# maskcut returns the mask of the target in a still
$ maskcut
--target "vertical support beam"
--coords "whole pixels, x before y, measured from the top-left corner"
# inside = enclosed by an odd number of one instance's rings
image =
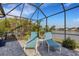
[[[66,41],[66,11],[63,3],[61,4],[64,11],[64,38]]]
[[[24,8],[25,4],[23,4],[23,5],[20,16],[20,23],[22,23],[21,19]],[[21,40],[23,36],[22,33],[23,31],[21,27]]]
[[[29,5],[31,5],[35,7],[43,14],[46,19],[46,31],[48,31],[47,28],[47,16],[45,14],[40,8],[33,4],[29,3]]]
[[[42,2],[38,7],[37,9],[36,7],[36,9],[30,18],[30,22],[32,21],[32,18],[38,9],[39,8],[44,4]],[[31,24],[30,24],[30,28],[31,28]],[[30,5],[30,4],[29,3],[29,5]],[[33,5],[32,4],[32,6],[33,6]],[[31,30],[30,29],[30,31],[31,31]]]
[[[48,31],[48,23],[47,22],[48,22],[46,17],[46,32]]]
[[[7,40],[7,32],[5,32],[5,40]],[[5,16],[5,21],[8,20],[7,19]],[[5,27],[6,26],[6,22],[5,23]]]
[[[39,26],[40,26],[38,18],[39,18],[39,9],[37,12],[37,20],[38,32],[38,38],[39,36]]]
[[[32,20],[30,18],[30,24],[29,22],[30,28],[30,34],[31,36],[32,27],[32,23],[31,25]]]
[[[15,29],[16,35],[14,32],[14,34],[17,38],[17,33],[18,33],[17,29]],[[16,28],[17,26],[17,19],[18,21],[17,16],[14,16],[16,20]]]

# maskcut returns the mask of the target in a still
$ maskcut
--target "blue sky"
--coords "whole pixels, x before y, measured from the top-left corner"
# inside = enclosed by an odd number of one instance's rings
[[[67,13],[67,27],[78,27],[79,25],[79,8],[76,8],[70,11],[65,12]],[[47,16],[48,16],[55,13],[62,11],[63,11],[61,4],[58,3],[54,4],[48,3],[46,3],[40,7],[42,9],[40,10],[44,10],[43,11],[46,15]],[[57,28],[65,26],[64,25],[64,17],[62,12],[61,14],[55,15],[57,16],[53,16],[49,18],[48,19],[48,23],[49,27],[53,26],[54,24]],[[36,8],[27,4],[25,4],[25,5],[22,16],[28,18],[30,18],[32,14],[33,14],[36,9]],[[19,4],[3,4],[3,6],[5,13],[9,12],[11,9],[17,5]],[[22,5],[19,6],[19,7],[14,10],[9,14],[13,15],[20,16],[21,11],[22,7]],[[64,8],[68,9],[73,7],[79,5],[78,3],[67,3],[63,5],[66,7]],[[42,13],[38,10],[37,11],[33,17],[33,19],[37,19],[37,15],[38,11],[39,13],[38,17],[39,16],[38,18],[40,19],[44,17]],[[43,19],[41,23],[41,24],[44,28],[45,24],[45,19]],[[41,4],[34,4],[38,6]]]

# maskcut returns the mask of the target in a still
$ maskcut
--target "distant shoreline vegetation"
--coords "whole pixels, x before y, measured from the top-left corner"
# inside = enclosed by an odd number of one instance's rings
[[[66,28],[66,31],[76,31],[77,32],[78,31],[79,33],[79,27],[74,27],[70,28]],[[58,28],[54,30],[60,31],[64,31],[64,28]]]

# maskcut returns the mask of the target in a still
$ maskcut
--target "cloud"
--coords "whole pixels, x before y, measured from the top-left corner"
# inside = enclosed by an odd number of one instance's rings
[[[65,5],[65,7],[68,7],[74,3],[67,3],[63,5]]]
[[[34,12],[35,10],[36,9],[32,6],[27,4],[25,4],[25,7],[23,11],[25,11],[23,13],[24,17],[25,15],[28,16]]]
[[[18,4],[3,4],[3,7],[6,14],[8,12],[13,8]]]
[[[35,8],[27,4],[26,3],[23,11],[23,15],[22,13],[23,16],[28,16],[34,12],[35,10]],[[22,5],[18,7],[20,9],[17,9],[17,8],[13,10],[13,11],[9,13],[11,15],[20,16],[21,11],[22,9]],[[10,4],[8,5],[4,8],[4,9],[6,13],[10,11],[10,10],[16,6],[16,4],[11,4],[13,5]]]
[[[79,17],[78,19],[74,19],[72,22],[73,27],[76,27],[74,26],[78,27],[79,25]]]
[[[20,11],[16,9],[16,10],[13,11],[8,14],[18,16],[20,15]],[[5,10],[6,12],[10,11],[11,8],[6,8]]]

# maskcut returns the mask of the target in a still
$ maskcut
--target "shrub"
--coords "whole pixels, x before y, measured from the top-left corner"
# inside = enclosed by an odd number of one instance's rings
[[[25,38],[25,40],[28,40],[29,36],[30,35],[26,35]]]
[[[63,47],[65,47],[69,49],[74,50],[76,47],[76,43],[73,39],[72,41],[70,37],[67,38],[67,39],[63,41],[63,44],[62,42]]]
[[[41,36],[44,35],[44,31],[40,31],[40,34]]]
[[[42,39],[44,38],[44,32],[45,34],[44,30],[40,30],[39,33],[39,38]]]
[[[24,35],[25,40],[29,40],[28,39],[30,35],[30,32],[25,32],[25,37]]]

